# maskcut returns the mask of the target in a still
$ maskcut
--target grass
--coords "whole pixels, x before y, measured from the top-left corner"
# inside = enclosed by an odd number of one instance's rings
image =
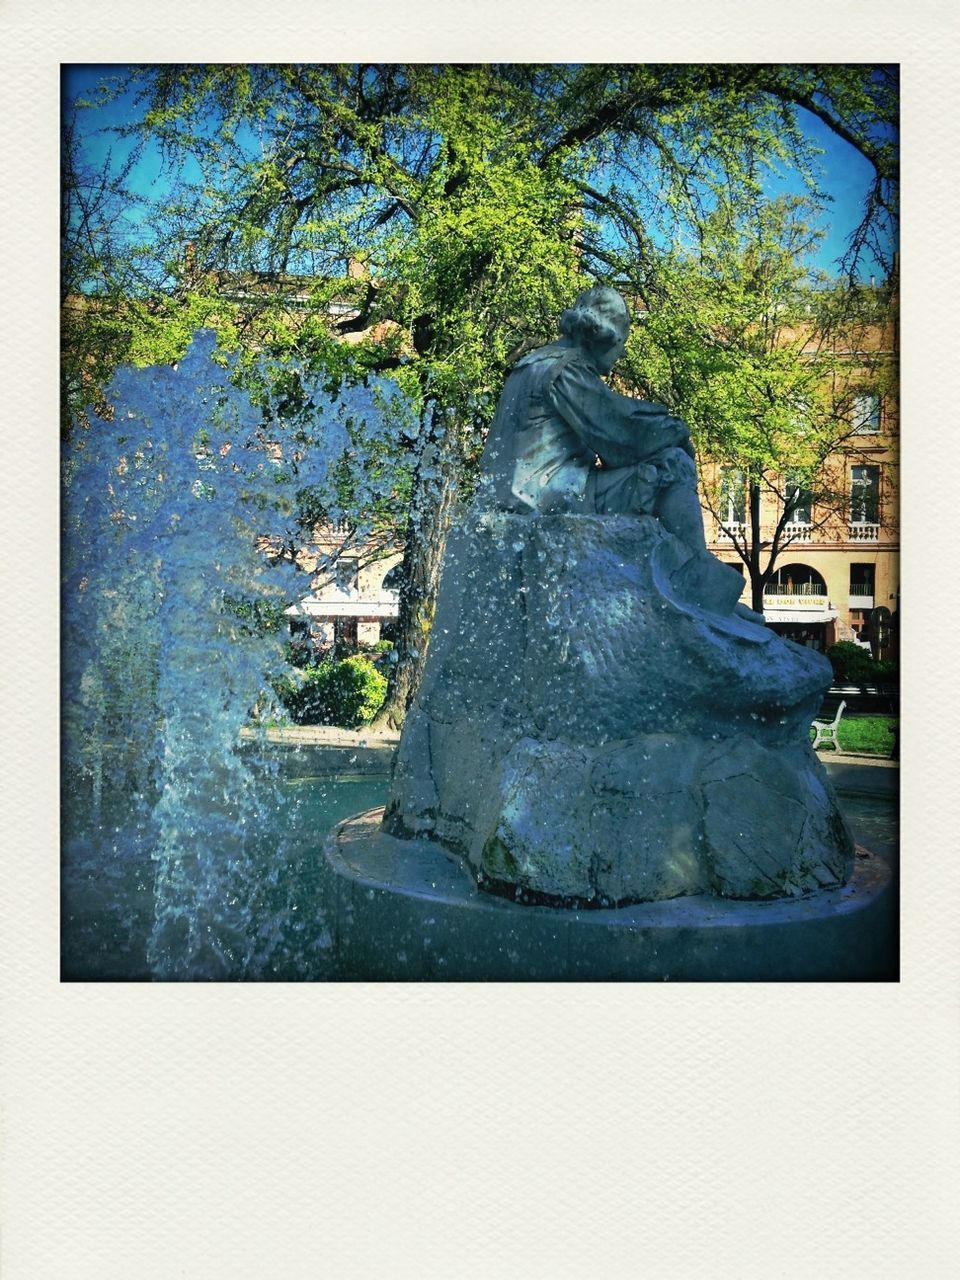
[[[899,718],[891,715],[877,715],[873,716],[842,717],[838,734],[841,751],[858,754],[868,754],[889,757],[894,745],[894,731],[898,728]],[[827,746],[825,752],[822,743],[820,749],[826,756],[834,752],[832,746]],[[814,734],[811,729],[811,741]]]

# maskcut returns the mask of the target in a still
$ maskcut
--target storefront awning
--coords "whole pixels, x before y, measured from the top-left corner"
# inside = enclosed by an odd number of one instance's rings
[[[831,621],[837,619],[837,610],[831,605],[827,603],[818,607],[768,607],[765,603],[763,611],[764,618],[767,623],[778,623],[815,624]]]
[[[763,613],[765,620],[770,623],[820,624],[836,619],[837,611],[826,594],[780,593],[769,591],[764,594],[763,605]]]

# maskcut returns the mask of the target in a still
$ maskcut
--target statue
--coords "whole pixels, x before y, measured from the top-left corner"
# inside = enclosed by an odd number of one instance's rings
[[[613,289],[597,286],[583,293],[560,319],[561,339],[525,356],[511,372],[491,429],[481,465],[493,482],[496,499],[504,509],[548,512],[655,514],[667,529],[693,548],[705,548],[700,506],[696,501],[694,454],[686,425],[658,405],[619,395],[601,381],[624,351],[630,320],[624,300]]]
[[[510,374],[490,431],[481,464],[490,497],[502,510],[553,513],[651,515],[695,554],[686,578],[725,580],[727,597],[734,591],[733,612],[762,625],[763,617],[737,602],[743,582],[708,554],[697,488],[695,457],[687,426],[663,406],[618,394],[601,381],[624,352],[630,325],[628,307],[619,293],[607,286],[595,286],[582,293],[560,319],[561,339],[525,356]]]
[[[753,611],[739,604],[743,577],[707,552],[688,429],[662,406],[619,395],[602,381],[624,350],[629,324],[627,306],[614,290],[599,285],[583,293],[560,319],[561,338],[521,359],[507,380],[483,455],[478,498],[450,536],[422,685],[405,722],[383,827],[394,836],[429,838],[463,860],[482,888],[528,901],[575,907],[624,904],[688,895],[758,898],[793,896],[844,883],[852,868],[852,842],[823,769],[810,748],[808,730],[832,675],[825,657],[776,636]]]

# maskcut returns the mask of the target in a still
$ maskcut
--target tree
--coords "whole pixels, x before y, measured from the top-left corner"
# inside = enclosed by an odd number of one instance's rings
[[[804,264],[819,236],[804,220],[810,202],[793,197],[757,205],[750,217],[736,220],[721,206],[702,222],[695,251],[675,250],[658,261],[655,305],[639,325],[626,370],[640,391],[677,408],[689,422],[704,471],[702,490],[708,509],[723,526],[746,568],[755,611],[762,612],[764,591],[782,555],[804,529],[822,526],[845,512],[850,500],[843,466],[837,474],[836,456],[857,456],[858,393],[887,389],[893,369],[882,348],[871,353],[864,334],[890,323],[874,291],[832,286]],[[762,511],[772,497],[777,514],[771,528],[763,523]]]
[[[896,88],[892,72],[868,66],[361,66],[170,66],[137,68],[119,88],[136,98],[125,134],[159,146],[172,174],[168,197],[152,219],[147,254],[161,317],[176,324],[177,307],[211,312],[230,284],[255,278],[271,289],[274,307],[259,310],[254,344],[280,351],[312,372],[324,367],[334,381],[363,378],[376,370],[398,380],[415,404],[421,427],[407,447],[410,481],[397,664],[383,718],[398,723],[417,682],[426,649],[442,550],[453,503],[468,492],[486,427],[510,361],[552,334],[555,316],[579,288],[595,279],[651,281],[659,244],[684,228],[700,228],[721,194],[730,209],[756,205],[770,165],[793,164],[815,190],[815,157],[798,124],[798,109],[811,111],[872,161],[876,175],[873,197],[849,252],[850,271],[891,212],[897,170],[889,132],[895,120]],[[362,278],[352,278],[354,313],[332,328],[325,307],[342,289],[342,263],[348,258],[368,264]],[[312,320],[291,328],[282,315],[291,274],[311,279]],[[333,339],[388,323],[397,325],[395,342],[345,347]],[[176,270],[187,241],[192,245],[189,272]]]

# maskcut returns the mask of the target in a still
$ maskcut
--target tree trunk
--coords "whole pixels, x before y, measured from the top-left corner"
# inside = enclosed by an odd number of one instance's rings
[[[374,730],[399,729],[419,685],[429,644],[444,548],[462,459],[459,435],[451,416],[436,406],[423,426],[423,444],[415,471],[411,506],[406,528],[396,646],[397,660],[392,669],[385,701],[372,726]]]
[[[759,484],[751,481],[749,487],[750,522],[749,529],[749,554],[748,567],[751,585],[751,608],[762,615],[764,589],[769,576],[769,571],[764,571],[761,567],[761,489]]]

